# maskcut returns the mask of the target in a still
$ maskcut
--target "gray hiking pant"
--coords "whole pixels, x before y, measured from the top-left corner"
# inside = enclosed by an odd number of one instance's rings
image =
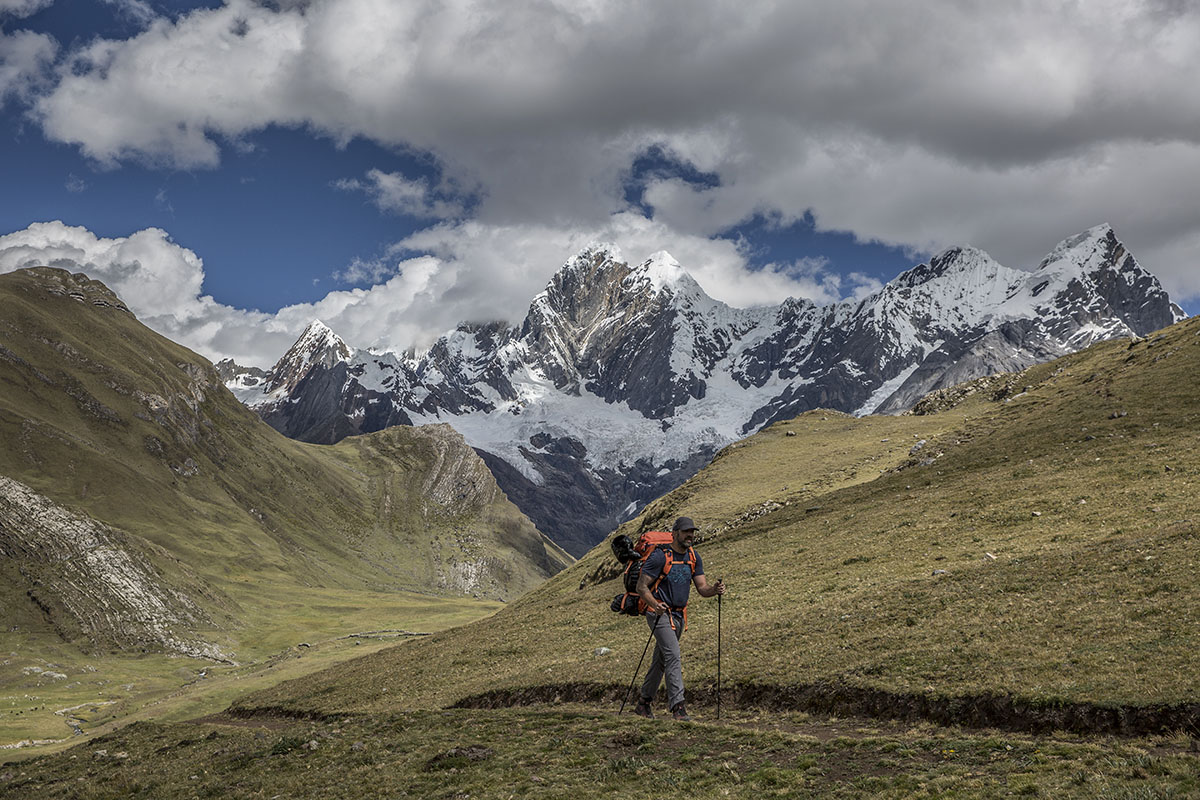
[[[666,613],[657,618],[652,614],[646,614],[645,618],[652,629],[656,642],[653,658],[641,689],[641,698],[648,703],[654,698],[665,674],[669,709],[684,701],[684,689],[682,675],[682,665],[679,638],[682,634],[683,625],[681,618],[676,618],[674,630],[671,624],[671,613]]]

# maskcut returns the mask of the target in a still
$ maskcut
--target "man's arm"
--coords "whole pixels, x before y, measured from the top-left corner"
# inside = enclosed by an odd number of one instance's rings
[[[706,598],[725,593],[726,587],[722,580],[718,580],[715,584],[709,584],[705,575],[702,573],[693,576],[693,582],[697,590],[701,596]]]
[[[651,579],[644,567],[638,579],[637,588],[637,592],[645,604],[647,610],[659,614],[664,613],[668,610],[668,606],[654,598],[650,591],[650,585]]]

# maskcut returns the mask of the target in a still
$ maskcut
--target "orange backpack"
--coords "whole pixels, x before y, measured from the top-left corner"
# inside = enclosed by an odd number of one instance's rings
[[[645,603],[636,591],[644,561],[657,549],[666,549],[664,569],[650,588],[652,594],[675,563],[687,563],[694,574],[696,566],[696,557],[693,549],[689,547],[686,556],[681,558],[671,547],[673,536],[671,532],[649,531],[640,536],[636,544],[631,542],[628,536],[617,536],[612,543],[612,550],[620,562],[627,564],[623,577],[625,592],[615,596],[610,606],[613,612],[634,616],[645,614]],[[686,606],[683,610],[686,625]]]

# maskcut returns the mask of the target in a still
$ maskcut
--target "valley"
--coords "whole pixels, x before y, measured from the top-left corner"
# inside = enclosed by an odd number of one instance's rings
[[[232,681],[280,674],[276,662],[287,662],[289,675],[363,651],[340,637],[359,632],[397,630],[427,633],[486,616],[570,561],[503,497],[482,461],[448,426],[392,430],[327,447],[292,442],[269,428],[225,391],[210,363],[142,326],[113,293],[84,275],[43,268],[0,275],[0,616],[0,746],[55,740],[129,720],[182,691],[181,707],[209,708],[211,685],[235,686]],[[296,659],[300,644],[321,645],[322,657]]]

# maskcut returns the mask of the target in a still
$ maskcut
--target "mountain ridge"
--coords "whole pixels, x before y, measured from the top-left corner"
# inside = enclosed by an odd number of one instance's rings
[[[1002,266],[976,247],[953,247],[902,274],[869,297],[822,306],[790,298],[775,306],[739,310],[711,298],[673,258],[662,252],[631,267],[615,245],[591,244],[566,262],[534,299],[521,325],[461,325],[424,353],[407,357],[360,350],[331,367],[308,365],[296,374],[281,360],[269,374],[270,385],[293,387],[287,391],[244,391],[238,396],[281,433],[311,441],[329,441],[390,425],[449,421],[482,453],[505,490],[541,528],[577,556],[643,504],[677,485],[721,447],[771,423],[819,406],[852,413],[898,413],[935,389],[994,372],[1018,370],[1108,338],[1146,333],[1184,317],[1154,277],[1140,266],[1106,223],[1064,240],[1031,272]]]

